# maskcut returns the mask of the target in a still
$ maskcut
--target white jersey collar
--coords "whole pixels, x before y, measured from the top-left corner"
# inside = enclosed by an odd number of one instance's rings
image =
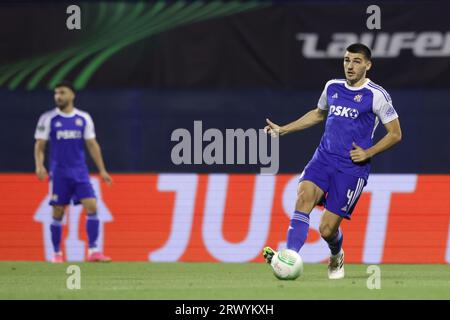
[[[63,117],[68,118],[72,117],[77,113],[77,109],[75,107],[70,113],[66,113],[62,112],[59,108],[56,107],[55,109],[57,114]]]
[[[361,86],[357,87],[353,87],[348,85],[346,79],[344,83],[346,88],[350,90],[356,91],[361,89],[365,87],[371,80],[368,78],[367,77],[365,81]]]

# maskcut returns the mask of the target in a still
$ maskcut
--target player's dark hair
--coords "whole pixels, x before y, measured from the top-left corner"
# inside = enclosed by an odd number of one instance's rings
[[[55,85],[54,89],[62,87],[66,87],[73,91],[74,93],[75,91],[75,90],[71,82],[66,80],[62,81]]]
[[[356,43],[349,45],[345,50],[351,53],[359,53],[364,55],[367,60],[371,60],[371,50],[365,45],[361,43]]]

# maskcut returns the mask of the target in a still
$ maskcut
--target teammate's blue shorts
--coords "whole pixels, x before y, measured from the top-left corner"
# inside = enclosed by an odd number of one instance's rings
[[[71,199],[74,205],[80,204],[81,199],[90,198],[96,198],[95,193],[89,178],[89,174],[87,169],[82,168],[80,169],[58,169],[52,170],[50,174],[51,188],[51,199],[49,203],[51,205],[57,205],[64,206],[70,204]]]
[[[320,159],[315,158],[308,163],[301,175],[299,182],[307,180],[312,182],[322,189],[325,195],[321,202],[327,210],[346,219],[350,220],[352,213],[367,182],[364,178],[358,177],[344,173],[340,171],[332,165]]]

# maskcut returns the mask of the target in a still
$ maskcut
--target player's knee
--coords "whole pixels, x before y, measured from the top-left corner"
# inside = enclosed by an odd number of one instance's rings
[[[95,214],[97,211],[97,204],[95,200],[88,199],[90,200],[83,200],[82,202],[85,209],[88,215],[89,214]]]
[[[333,228],[327,224],[321,224],[319,227],[319,231],[322,238],[326,240],[327,240],[331,239],[334,235],[335,232]]]
[[[63,218],[64,214],[64,207],[56,206],[54,206],[53,209],[53,218],[58,219],[56,220],[61,220]]]
[[[97,207],[95,204],[93,205],[88,206],[85,208],[88,215],[91,214],[96,214],[97,212]]]

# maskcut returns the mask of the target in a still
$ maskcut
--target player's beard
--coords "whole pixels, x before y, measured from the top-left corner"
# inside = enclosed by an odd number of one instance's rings
[[[61,103],[56,102],[57,108],[62,111],[69,106],[69,102],[67,101],[63,101],[65,102],[59,102]]]

